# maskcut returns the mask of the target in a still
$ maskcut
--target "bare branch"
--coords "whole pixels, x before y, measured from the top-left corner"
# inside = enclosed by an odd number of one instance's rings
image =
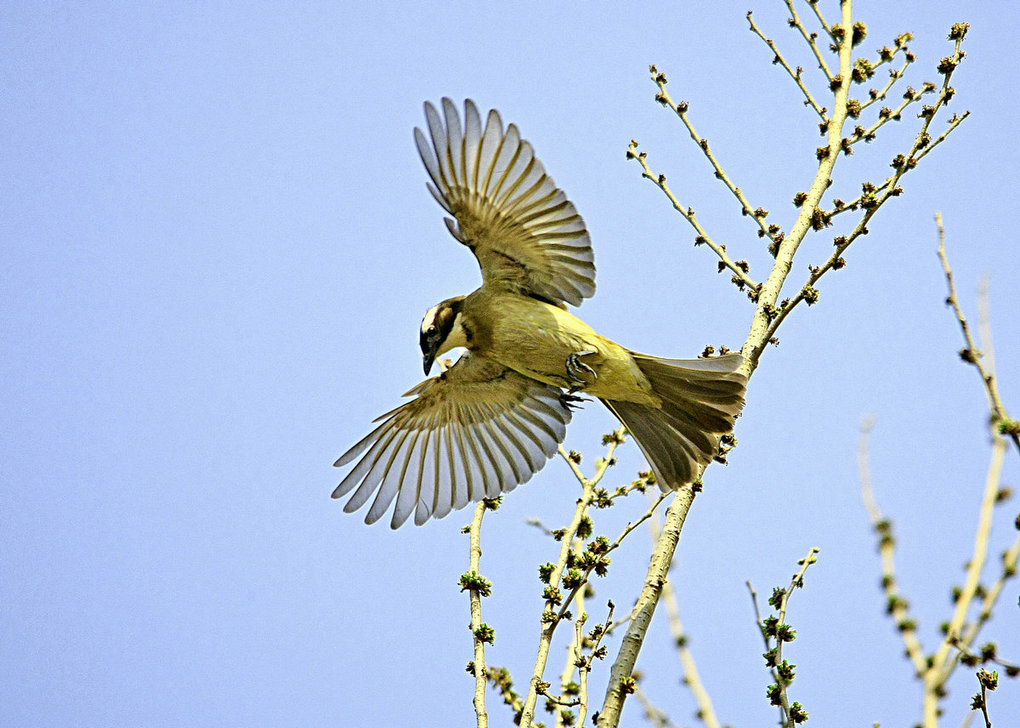
[[[836,40],[831,28],[822,15],[817,2],[807,2],[814,12],[819,23],[831,40]]]
[[[805,98],[805,105],[810,105],[823,122],[827,122],[826,109],[818,104],[804,83],[802,76],[803,70],[799,65],[795,71],[785,59],[772,39],[767,37],[754,22],[753,13],[749,11],[746,16],[750,25],[750,29],[764,42],[774,54],[773,63],[781,65],[795,82]]]
[[[764,222],[768,212],[753,207],[739,187],[735,186],[721,166],[711,150],[707,139],[701,137],[695,129],[687,112],[688,106],[686,102],[675,103],[666,89],[667,80],[665,74],[657,71],[653,68],[652,76],[659,89],[656,100],[674,111],[679,117],[687,129],[691,138],[703,152],[713,168],[715,177],[722,181],[740,203],[742,215],[752,218],[764,236],[769,234],[768,225]]]
[[[712,701],[701,679],[692,653],[689,647],[689,641],[681,620],[677,598],[669,578],[663,586],[662,596],[670,629],[682,668],[684,685],[691,691],[698,707],[697,715],[707,728],[722,728],[716,715]],[[662,527],[658,519],[652,519],[649,524],[653,545],[657,540]]]
[[[835,268],[841,268],[845,263],[842,256],[852,243],[868,232],[867,225],[877,212],[891,197],[898,196],[903,190],[897,185],[900,179],[934,148],[944,141],[953,130],[969,116],[969,112],[952,118],[947,129],[933,142],[926,131],[937,112],[946,102],[950,94],[948,84],[950,74],[947,73],[946,81],[930,114],[925,115],[925,120],[907,155],[898,155],[893,164],[896,171],[880,186],[864,183],[862,195],[843,209],[865,208],[864,214],[850,235],[836,237],[834,251],[821,266],[811,266],[807,283],[783,306],[775,309],[768,323],[767,334],[757,350],[759,357],[766,344],[793,309],[803,301],[813,302],[817,297],[815,285],[825,273]],[[831,221],[832,213],[821,212],[821,221],[823,225]],[[956,57],[960,57],[959,40]]]
[[[907,52],[905,46],[896,48],[895,53],[903,50],[905,53],[905,57],[900,68],[889,71],[889,79],[885,86],[879,91],[860,104],[860,109],[863,111],[874,104],[882,101],[887,97],[888,93],[892,88],[903,76],[907,68],[912,64],[915,59],[913,55]],[[881,60],[873,66],[876,68],[883,63],[891,62],[891,57],[889,61]]]
[[[559,453],[567,463],[582,486],[582,495],[578,500],[571,523],[563,532],[559,557],[550,575],[543,615],[542,627],[535,665],[522,711],[520,728],[529,728],[533,724],[535,708],[540,690],[551,643],[556,628],[565,613],[569,598],[564,600],[558,586],[567,563],[573,541],[592,501],[595,487],[601,480],[612,461],[616,447],[624,441],[625,429],[621,426],[610,439],[606,456],[599,461],[594,475],[589,479],[585,478],[575,459],[560,444]],[[554,610],[562,604],[559,614]]]
[[[487,673],[484,647],[486,642],[481,615],[481,599],[485,581],[479,576],[480,560],[482,553],[480,542],[480,531],[484,513],[489,507],[484,499],[476,505],[474,516],[469,529],[470,539],[470,561],[468,574],[461,578],[462,587],[468,589],[470,597],[471,627],[473,638],[474,654],[473,669],[475,680],[474,706],[478,728],[488,728],[488,719],[485,704],[486,677]],[[473,579],[466,587],[465,576]]]
[[[959,304],[951,270],[945,250],[945,233],[940,212],[935,214],[939,237],[938,253],[946,278],[949,291],[946,303],[953,308],[967,347],[960,352],[961,358],[975,367],[980,375],[987,394],[992,415],[1001,433],[1009,436],[1020,452],[1020,424],[1010,419],[1000,399],[992,366],[986,367],[982,362],[982,354],[975,345],[966,319]]]
[[[669,199],[674,208],[684,217],[697,233],[696,244],[706,244],[717,255],[724,266],[733,272],[736,279],[740,282],[741,286],[747,286],[753,289],[757,287],[757,283],[751,278],[743,267],[729,257],[724,246],[717,243],[709,236],[696,217],[693,208],[682,205],[667,185],[665,175],[656,175],[647,164],[645,152],[636,152],[637,143],[632,141],[628,150],[628,156],[637,160],[643,168],[642,176],[653,182]]]
[[[808,31],[800,19],[793,4],[792,0],[784,0],[791,15],[791,26],[798,30],[815,55],[816,59],[828,82],[832,82],[834,78],[822,54],[816,41],[816,34]],[[830,39],[836,42],[837,38],[821,16],[816,7],[815,12]],[[843,16],[845,21],[849,14],[844,12]],[[849,27],[848,23],[844,22],[843,27]],[[842,59],[839,66],[842,67]]]
[[[686,517],[694,498],[695,492],[691,484],[677,490],[666,515],[663,530],[652,556],[643,589],[639,595],[616,659],[612,665],[606,697],[598,721],[600,728],[617,726],[626,694],[626,688],[633,672],[637,657],[653,615]]]
[[[840,151],[842,142],[842,130],[848,114],[847,103],[851,80],[852,58],[852,33],[845,33],[839,48],[840,70],[839,81],[834,90],[834,108],[827,128],[828,144],[824,149],[819,151],[819,166],[814,179],[802,200],[799,214],[789,233],[776,250],[776,262],[758,297],[757,308],[747,339],[742,351],[749,370],[754,369],[766,345],[774,335],[778,324],[773,325],[776,317],[776,304],[782,288],[790,272],[794,256],[807,233],[817,224],[815,217],[822,195],[829,186],[831,175]],[[852,27],[852,3],[847,0],[842,3],[843,27]]]
[[[869,442],[874,423],[873,419],[867,418],[861,423],[857,454],[858,473],[862,499],[878,541],[878,549],[881,561],[882,576],[881,583],[886,596],[886,611],[895,623],[904,643],[906,655],[914,666],[916,675],[921,676],[929,669],[922,645],[917,637],[917,621],[909,614],[909,604],[899,591],[895,565],[895,541],[892,530],[892,522],[883,516],[875,497],[869,462]]]

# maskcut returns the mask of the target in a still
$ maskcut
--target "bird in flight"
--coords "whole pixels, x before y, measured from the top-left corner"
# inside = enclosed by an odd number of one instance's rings
[[[418,337],[426,376],[438,356],[460,346],[466,349],[455,364],[404,394],[414,398],[376,419],[379,425],[338,459],[336,467],[353,466],[331,496],[338,499],[353,492],[343,511],[353,513],[372,499],[365,522],[377,522],[393,505],[390,527],[397,528],[410,518],[418,525],[485,498],[494,498],[529,480],[555,454],[582,393],[600,399],[634,437],[664,492],[693,481],[718,451],[719,436],[730,431],[742,406],[746,382],[739,353],[691,360],[666,359],[633,352],[600,335],[566,309],[595,294],[595,269],[589,235],[579,212],[555,184],[513,123],[505,128],[497,111],[490,110],[484,122],[473,100],[465,101],[463,124],[454,102],[444,97],[440,110],[425,102],[427,133],[415,128],[415,142],[429,177],[428,190],[450,217],[444,218],[450,234],[474,253],[481,269],[482,285],[472,293],[444,300],[427,310]]]

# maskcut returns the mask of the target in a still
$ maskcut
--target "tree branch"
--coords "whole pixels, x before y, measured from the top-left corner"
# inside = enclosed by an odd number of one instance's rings
[[[984,367],[981,353],[975,345],[966,319],[959,304],[951,270],[945,250],[945,234],[941,214],[937,212],[935,217],[939,238],[938,253],[945,275],[949,292],[946,303],[953,308],[967,347],[960,351],[961,358],[975,367],[980,374],[989,402],[992,415],[1000,433],[1009,436],[1020,452],[1020,424],[1010,419],[1001,401],[995,380],[993,367]]]

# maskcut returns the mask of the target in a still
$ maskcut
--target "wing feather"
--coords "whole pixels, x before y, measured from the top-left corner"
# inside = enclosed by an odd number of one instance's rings
[[[446,123],[447,137],[447,147],[450,157],[451,169],[457,179],[467,179],[466,171],[463,165],[464,158],[463,151],[464,138],[457,109],[449,98],[443,98],[442,103]]]
[[[342,467],[351,461],[369,445],[371,446],[352,471],[347,475],[334,492],[334,497],[342,497],[359,485],[389,444],[395,433],[388,430],[388,424],[379,426],[368,436],[352,448],[342,457],[334,463],[334,467]]]
[[[541,298],[555,304],[567,303],[577,305],[595,293],[595,265],[588,232],[581,216],[545,170],[529,142],[521,139],[517,126],[511,123],[505,129],[497,111],[489,111],[483,128],[478,108],[471,99],[465,101],[463,125],[454,102],[445,97],[441,102],[442,114],[432,103],[425,103],[426,133],[415,129],[415,142],[430,179],[426,187],[456,222],[447,222],[451,235],[474,251],[483,275],[483,284]]]
[[[414,135],[415,141],[420,156],[432,181],[433,187],[429,187],[436,199],[441,200],[441,196],[435,189],[443,186],[442,178],[435,155],[426,138],[419,128],[414,128]],[[439,203],[445,206],[445,202]]]
[[[477,454],[476,461],[482,472],[482,490],[475,493],[475,500],[485,497],[494,498],[503,490],[503,483],[500,466],[488,442],[482,436],[472,437],[469,432],[466,439],[470,446]]]
[[[465,106],[465,132],[463,141],[466,173],[465,177],[472,189],[476,189],[478,179],[480,154],[482,146],[482,130],[480,116],[478,111],[474,104]]]
[[[432,141],[433,147],[436,151],[436,158],[439,178],[434,180],[438,189],[446,188],[453,178],[452,171],[449,167],[448,145],[446,141],[446,132],[439,114],[430,103],[425,106],[426,121]]]
[[[365,519],[369,524],[378,520],[392,507],[391,528],[397,528],[413,516],[417,525],[431,518],[440,518],[475,501],[509,491],[530,479],[554,453],[564,437],[572,412],[560,399],[561,390],[526,377],[482,357],[466,354],[441,376],[426,380],[407,393],[414,398],[378,418],[378,425],[335,462],[338,467],[353,466],[332,494],[335,499],[353,493],[343,509],[350,513],[372,501]]]
[[[505,138],[503,132],[501,119],[497,111],[492,109],[487,116],[486,126],[479,152],[478,163],[480,170],[484,170],[484,175],[473,188],[483,195],[487,194],[495,166],[495,162],[500,152]],[[472,101],[469,106],[476,107]]]
[[[375,455],[368,469],[357,490],[345,506],[345,511],[349,513],[361,508],[378,488],[377,500],[391,501],[396,494],[396,490],[392,485],[392,481],[388,482],[385,477],[410,432],[393,430],[389,435],[385,446]]]
[[[411,434],[409,443],[405,440],[406,446],[401,449],[402,459],[398,462],[391,462],[383,478],[383,484],[366,517],[366,522],[372,523],[380,519],[385,513],[391,503],[396,498],[393,521],[404,522],[417,502],[417,490],[412,484],[421,480],[418,476],[422,462],[428,451],[430,431],[418,432]]]
[[[492,418],[480,423],[502,458],[503,467],[501,473],[502,491],[508,492],[527,479],[522,468],[516,451],[508,440],[498,415],[494,415]],[[505,468],[509,468],[509,474]]]

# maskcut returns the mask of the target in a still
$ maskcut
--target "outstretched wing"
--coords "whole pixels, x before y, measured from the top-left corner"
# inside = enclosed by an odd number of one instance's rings
[[[443,375],[424,381],[406,394],[417,397],[375,420],[382,423],[335,462],[337,468],[358,461],[332,494],[335,499],[355,491],[343,509],[350,514],[375,496],[365,522],[375,523],[396,500],[390,526],[397,529],[413,513],[417,526],[431,517],[441,518],[473,501],[497,496],[529,480],[558,449],[572,415],[562,391],[480,357],[465,354]]]
[[[482,272],[484,285],[503,287],[556,304],[565,302],[576,306],[596,292],[594,258],[584,221],[535,156],[530,143],[522,139],[515,125],[510,124],[504,132],[498,111],[490,110],[483,130],[479,111],[472,100],[466,100],[464,126],[451,99],[442,99],[443,117],[430,102],[424,106],[430,140],[419,128],[414,129],[417,148],[432,181],[427,186],[440,205],[456,219],[445,218],[451,234],[474,252]]]

